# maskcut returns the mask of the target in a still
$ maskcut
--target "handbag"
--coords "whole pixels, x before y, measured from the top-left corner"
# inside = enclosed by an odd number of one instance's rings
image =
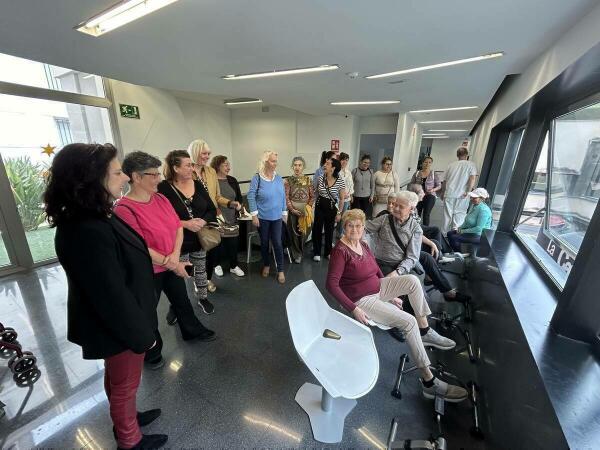
[[[217,216],[218,224],[218,229],[220,234],[222,238],[230,238],[239,236],[239,225],[235,224],[232,225],[227,223],[221,216]]]
[[[207,224],[196,232],[197,237],[203,250],[208,252],[219,245],[221,241],[221,235],[218,229],[218,223],[216,228],[213,224]],[[187,204],[177,189],[170,183],[169,184],[185,207],[188,212],[190,219],[194,219],[191,207]]]

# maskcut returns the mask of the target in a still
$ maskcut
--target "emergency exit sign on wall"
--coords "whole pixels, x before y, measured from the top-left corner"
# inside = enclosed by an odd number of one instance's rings
[[[120,113],[122,117],[129,118],[140,119],[139,109],[138,107],[133,105],[119,104]]]

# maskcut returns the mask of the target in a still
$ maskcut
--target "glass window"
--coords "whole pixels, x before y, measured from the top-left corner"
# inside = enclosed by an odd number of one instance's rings
[[[0,151],[17,206],[17,208],[34,262],[44,261],[55,257],[54,244],[54,229],[49,227],[43,215],[42,195],[45,187],[45,175],[55,154],[65,145],[71,142],[104,143],[113,141],[108,109],[39,99],[6,95],[0,94]]]
[[[594,104],[554,119],[551,124],[550,131],[546,136],[520,220],[515,230],[519,236],[537,258],[559,287],[563,287],[577,255],[600,196],[600,104]]]
[[[86,73],[16,57],[0,53],[0,81],[67,92],[76,93],[99,97],[105,97],[105,95],[102,78],[96,75]]]
[[[547,223],[549,234],[575,256],[578,252],[600,196],[600,103],[561,116],[553,121],[553,130],[550,179],[551,185],[549,204],[549,214],[552,219]]]
[[[491,206],[493,217],[493,221],[492,228],[496,228],[497,223],[498,223],[505,199],[508,194],[508,188],[510,180],[524,131],[524,127],[516,130],[511,131],[509,137],[499,173]]]

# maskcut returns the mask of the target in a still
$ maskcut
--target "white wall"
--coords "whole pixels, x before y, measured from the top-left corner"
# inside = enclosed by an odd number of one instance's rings
[[[135,150],[142,150],[161,158],[165,156],[169,151],[179,148],[186,148],[193,138],[179,104],[174,96],[163,90],[152,88],[111,80],[114,101],[117,109],[117,119],[123,152],[128,153]],[[118,103],[134,105],[139,107],[140,119],[122,118],[118,112]]]
[[[463,139],[432,139],[431,157],[434,159],[433,166],[434,171],[445,171],[449,164],[457,160],[456,153],[457,149],[462,146]]]
[[[232,164],[232,174],[242,180],[248,179],[257,171],[257,164],[264,150],[273,149],[279,153],[280,162],[279,173],[287,176],[291,171],[290,167],[293,156],[302,155],[307,162],[307,173],[316,170],[322,150],[329,150],[332,139],[340,139],[340,150],[349,154],[351,167],[357,164],[359,121],[356,116],[313,116],[280,106],[269,106],[269,112],[262,112],[262,107],[243,107],[234,109],[206,104],[193,100],[175,97],[171,92],[112,80],[111,82],[115,106],[122,103],[138,106],[140,110],[140,119],[128,119],[118,116],[118,123],[124,154],[136,150],[143,150],[162,158],[173,149],[186,148],[193,139],[204,138],[213,149],[213,155],[222,154],[227,155]],[[383,131],[385,122],[390,117],[367,122],[366,129]]]
[[[409,181],[417,167],[418,157],[421,138],[421,132],[420,128],[414,119],[408,114],[400,114],[397,121],[396,138],[394,153],[394,169],[398,173],[400,181],[403,184]]]
[[[509,115],[551,81],[586,52],[600,41],[600,4],[591,11],[577,24],[554,43],[551,47],[529,66],[498,100],[495,106],[489,111],[473,137],[471,146],[472,159],[480,168],[483,161],[491,129]]]
[[[359,135],[362,134],[395,134],[397,130],[397,126],[399,118],[398,114],[390,114],[386,115],[372,116],[364,117],[360,117],[358,123],[359,130],[358,131]]]
[[[205,140],[211,148],[214,155],[224,155],[232,159],[232,143],[231,112],[230,108],[205,104],[195,101],[177,98],[177,101],[183,114],[189,132],[193,139],[201,138]]]

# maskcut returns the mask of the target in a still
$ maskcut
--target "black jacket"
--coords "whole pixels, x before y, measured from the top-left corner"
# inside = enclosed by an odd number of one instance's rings
[[[195,191],[190,204],[194,218],[200,218],[208,222],[217,222],[217,211],[207,191],[200,181],[194,181]],[[158,186],[158,192],[165,196],[171,203],[180,220],[189,220],[190,216],[188,211],[182,200],[179,196],[184,197],[180,190],[178,195],[169,181],[163,180]],[[184,233],[181,251],[182,254],[199,251],[202,249],[196,233],[184,228]]]
[[[227,180],[230,186],[234,189],[235,193],[235,200],[241,203],[243,203],[243,199],[238,181],[235,177],[227,175]]]
[[[151,347],[155,340],[154,331],[157,327],[156,307],[159,302],[155,291],[152,263],[144,240],[122,220],[115,215],[104,219],[90,219],[58,225],[55,237],[56,254],[67,275],[68,287],[68,340],[81,346],[84,359],[102,359],[129,350],[139,354],[143,353]]]

